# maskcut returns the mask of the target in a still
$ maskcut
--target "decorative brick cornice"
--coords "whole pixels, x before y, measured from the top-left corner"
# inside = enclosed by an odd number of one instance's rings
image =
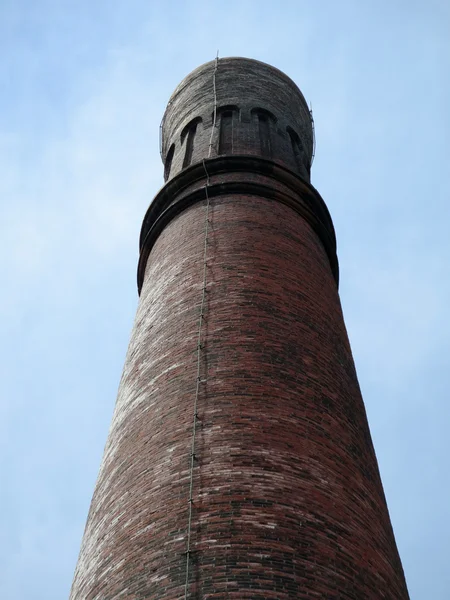
[[[290,170],[270,160],[248,155],[229,155],[206,160],[182,171],[161,189],[151,204],[144,218],[140,238],[140,255],[138,267],[138,292],[142,288],[147,260],[153,246],[160,233],[174,217],[190,206],[206,199],[205,186],[208,180],[208,196],[212,198],[226,195],[247,194],[273,200],[289,206],[305,219],[318,236],[328,256],[332,272],[337,285],[339,280],[339,270],[336,252],[336,240],[332,220],[325,203],[315,188]]]

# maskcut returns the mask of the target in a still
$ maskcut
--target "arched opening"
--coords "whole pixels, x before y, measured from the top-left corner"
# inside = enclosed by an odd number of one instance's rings
[[[164,180],[167,181],[170,175],[170,172],[173,158],[175,149],[175,144],[172,144],[170,147],[166,157],[164,168]]]
[[[297,168],[301,171],[305,168],[308,170],[308,166],[305,162],[305,154],[301,140],[297,133],[290,127],[288,126],[286,130],[290,138],[291,143],[292,151]]]
[[[201,120],[200,118],[196,118],[189,123],[183,130],[181,136],[181,143],[183,144],[185,140],[185,153],[183,161],[183,168],[187,167],[191,164],[192,160],[193,153],[194,147],[194,143],[197,127]]]
[[[272,126],[276,121],[276,117],[270,112],[264,109],[257,108],[252,110],[252,115],[255,115],[258,121],[258,126],[261,155],[266,158],[272,158],[272,136],[271,134]]]
[[[219,131],[219,137],[218,154],[231,154],[233,151],[233,130],[235,125],[235,121],[239,113],[238,107],[233,105],[227,105],[217,109],[217,114],[220,120]]]
[[[228,154],[232,153],[233,143],[232,137],[233,131],[233,111],[225,111],[221,113],[220,120],[219,148],[218,153],[221,154]]]

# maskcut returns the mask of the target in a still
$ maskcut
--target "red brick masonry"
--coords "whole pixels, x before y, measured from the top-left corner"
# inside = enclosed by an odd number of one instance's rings
[[[192,598],[265,598],[387,599],[398,600],[408,597],[389,519],[336,288],[325,253],[312,230],[291,209],[276,202],[252,197],[222,197],[211,206],[207,287],[205,359],[202,369],[207,381],[201,389],[194,484]],[[118,597],[161,600],[183,598],[188,507],[189,461],[196,373],[196,339],[201,288],[204,229],[204,205],[196,204],[171,222],[157,240],[150,257],[115,414],[88,523],[73,598],[106,600]]]
[[[269,66],[242,59],[225,59],[223,71],[229,80],[216,88],[226,90],[236,107],[227,116],[225,132],[249,143],[249,156],[213,157],[203,165],[209,137],[198,125],[199,146],[191,134],[193,165],[183,168],[183,145],[172,152],[174,163],[165,168],[169,181],[157,196],[144,221],[139,272],[140,301],[106,448],[91,506],[72,589],[70,600],[184,600],[185,588],[192,431],[197,373],[197,346],[204,266],[206,169],[208,173],[210,203],[207,243],[205,314],[201,334],[200,384],[195,450],[188,600],[243,599],[408,600],[408,593],[390,521],[344,323],[337,288],[337,264],[333,225],[322,199],[307,182],[312,144],[308,110],[303,110],[302,123],[295,125],[296,107],[306,105],[301,95],[282,105],[285,121],[253,121],[243,117],[233,85],[246,89],[232,68],[241,69],[258,94],[259,70],[275,85],[269,100],[244,98],[248,111],[256,105],[276,110],[276,86],[284,86],[287,100],[295,91],[293,82]],[[175,109],[189,113],[169,115],[168,144],[180,144],[180,132],[196,113],[185,99]],[[309,152],[295,175],[288,153],[299,149],[286,138],[287,123],[297,130]],[[199,114],[210,119],[211,105],[203,107],[207,78],[195,94]],[[211,68],[207,64],[188,78],[193,84]],[[266,146],[251,135],[254,131],[273,136]],[[273,159],[257,157],[258,148],[275,153]]]

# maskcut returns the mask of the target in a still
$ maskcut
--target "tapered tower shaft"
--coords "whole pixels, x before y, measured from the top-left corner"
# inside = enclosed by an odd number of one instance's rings
[[[294,83],[277,69],[256,61],[234,57],[206,63],[189,75],[173,93],[162,124],[162,148],[166,183],[151,204],[143,223],[138,274],[140,300],[113,419],[89,515],[71,594],[71,600],[142,599],[167,600],[332,598],[342,600],[407,600],[408,594],[392,530],[338,296],[338,267],[333,225],[324,202],[309,181],[313,147],[312,119],[304,98]]]

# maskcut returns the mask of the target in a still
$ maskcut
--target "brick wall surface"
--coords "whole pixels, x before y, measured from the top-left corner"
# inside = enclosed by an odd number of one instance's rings
[[[213,157],[203,165],[206,136],[190,168],[184,170],[177,162],[165,188],[157,195],[143,222],[139,273],[140,301],[102,464],[88,518],[70,598],[74,600],[166,600],[247,599],[408,600],[408,593],[392,530],[338,296],[334,232],[330,216],[320,196],[285,156],[282,144],[274,147],[273,161],[257,158],[261,148],[250,136],[239,148],[247,157]],[[277,119],[305,124],[304,99],[292,82],[271,67],[245,60],[245,73],[256,71],[262,77],[260,91],[254,80],[249,105],[259,100],[276,113],[276,102],[267,98],[268,81],[274,84],[271,94],[283,98],[291,89],[290,108],[280,107]],[[199,91],[189,94],[189,85],[200,80],[196,72],[175,91],[165,122],[167,143],[198,113]],[[197,350],[204,267],[206,183],[209,191],[205,302],[199,364]],[[187,596],[185,587],[191,473],[193,488],[191,547]],[[198,363],[200,368],[194,467],[190,469]],[[235,60],[238,74],[242,59],[226,59],[227,70]],[[184,101],[177,105],[176,97],[185,94]]]
[[[207,299],[202,374],[207,382],[201,386],[194,483],[192,598],[253,598],[401,599],[407,596],[336,289],[326,255],[308,225],[290,209],[275,202],[252,197],[224,197],[212,204],[207,267]],[[118,401],[93,502],[72,597],[91,599],[133,598],[172,599],[183,598],[189,487],[189,460],[197,364],[196,353],[198,315],[201,296],[204,206],[197,204],[172,221],[158,239],[151,253],[120,389]]]

